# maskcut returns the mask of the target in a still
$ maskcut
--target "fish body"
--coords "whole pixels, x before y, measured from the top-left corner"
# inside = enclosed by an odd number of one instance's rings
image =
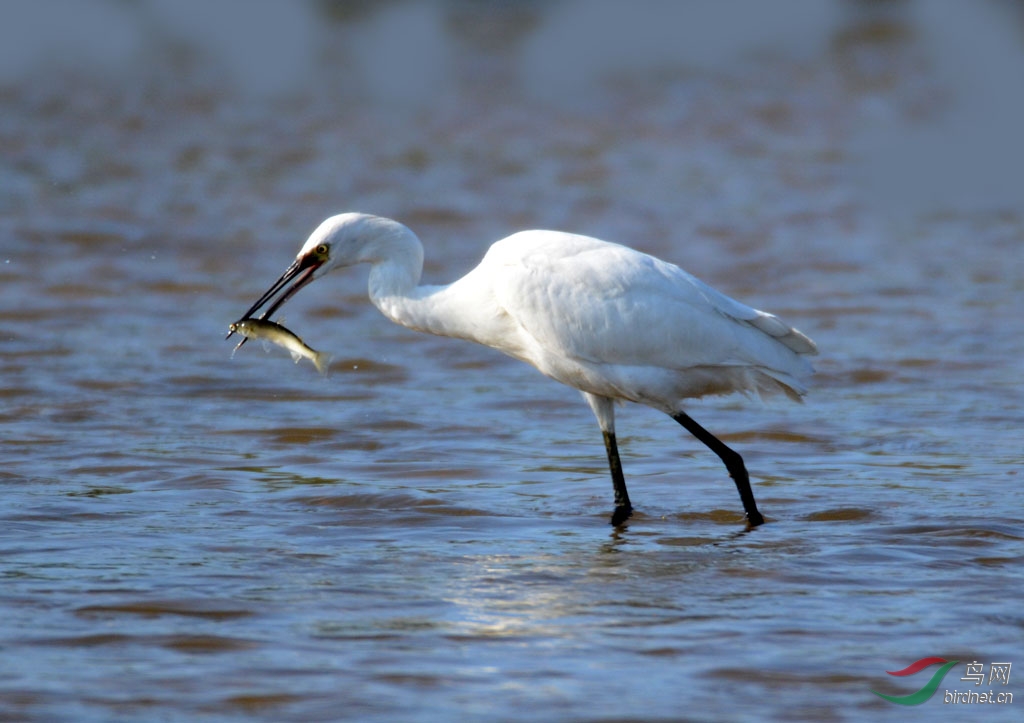
[[[257,339],[272,343],[289,351],[293,359],[297,363],[303,358],[311,360],[320,374],[326,373],[330,355],[323,352],[318,352],[310,347],[296,334],[280,324],[267,320],[252,318],[246,318],[229,325],[230,332],[242,334],[247,339]]]

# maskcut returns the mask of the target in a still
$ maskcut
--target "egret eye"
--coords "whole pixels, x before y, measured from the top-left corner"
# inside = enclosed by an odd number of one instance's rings
[[[329,251],[329,247],[325,244],[319,244],[315,250],[316,254],[323,256],[327,256]]]

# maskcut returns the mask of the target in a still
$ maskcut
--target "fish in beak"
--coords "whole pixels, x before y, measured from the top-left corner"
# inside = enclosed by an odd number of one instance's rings
[[[299,290],[313,280],[315,273],[323,264],[325,260],[322,256],[310,253],[296,259],[281,276],[240,318],[239,322],[249,319],[266,304],[271,304],[263,314],[258,318],[265,321]],[[226,338],[230,338],[235,332],[234,323],[229,329],[229,333]],[[239,347],[245,342],[247,337],[243,337]]]

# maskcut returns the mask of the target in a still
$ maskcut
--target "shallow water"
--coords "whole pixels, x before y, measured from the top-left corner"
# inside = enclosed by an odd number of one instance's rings
[[[72,42],[68,60],[8,52],[0,92],[0,459],[0,719],[21,720],[660,720],[905,720],[908,715],[1011,720],[1018,705],[943,705],[945,689],[967,690],[966,663],[1016,662],[1024,640],[1024,545],[1020,437],[1024,218],[1013,195],[967,203],[970,172],[876,195],[894,159],[874,157],[875,139],[932,134],[976,88],[929,55],[948,28],[918,5],[805,14],[798,43],[765,17],[761,41],[707,18],[721,42],[679,54],[656,29],[681,18],[592,15],[573,2],[549,9],[410,3],[350,13],[297,4],[262,9],[273,60],[293,75],[244,74],[246,48],[223,43],[170,5],[93,3],[80,12],[112,33],[102,49]],[[621,241],[678,263],[733,297],[779,314],[814,338],[823,352],[805,405],[731,399],[695,401],[689,413],[744,455],[767,525],[745,532],[735,488],[717,459],[663,415],[633,406],[618,412],[620,445],[636,513],[624,530],[608,526],[612,498],[599,431],[579,395],[488,349],[393,327],[365,300],[365,269],[319,282],[288,303],[282,318],[316,348],[335,354],[328,377],[252,342],[232,356],[225,328],[274,280],[321,217],[352,208],[400,218],[424,238],[429,283],[468,271],[492,240],[524,227],[562,227]],[[609,59],[581,41],[579,66],[556,54],[576,21],[615,23],[644,40]],[[902,680],[884,674],[931,655],[962,661],[920,708],[891,705],[870,693],[911,694],[934,669]],[[395,37],[418,55],[389,67],[379,48]],[[976,690],[1019,693],[1021,670]],[[1019,38],[1000,62],[1019,61]],[[301,44],[272,34],[293,29]]]

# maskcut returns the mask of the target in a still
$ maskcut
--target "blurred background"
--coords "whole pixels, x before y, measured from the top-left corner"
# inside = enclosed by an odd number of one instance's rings
[[[1012,211],[1021,208],[1024,166],[1018,129],[1024,127],[1022,5],[1008,0],[971,3],[870,0],[669,3],[445,1],[328,2],[108,0],[34,2],[5,2],[0,37],[0,89],[4,92],[2,210],[9,224],[46,214],[54,222],[111,220],[148,229],[168,224],[229,243],[238,234],[297,234],[331,211],[358,207],[407,217],[416,212],[457,224],[489,219],[496,231],[523,225],[584,226],[643,238],[675,229],[681,239],[696,227],[770,225],[795,209],[813,223],[858,227],[881,219],[911,222],[925,214]]]
[[[268,720],[399,719],[881,719],[903,713],[868,691],[909,692],[883,674],[931,654],[989,663],[1023,650],[1020,488],[1024,274],[1024,3],[1012,0],[633,0],[350,0],[7,0],[0,4],[0,568],[0,719],[121,720],[262,717]],[[365,269],[320,282],[288,304],[283,318],[313,346],[336,355],[328,380],[252,343],[232,357],[225,329],[282,271],[322,218],[349,209],[394,217],[420,234],[426,250],[425,281],[443,283],[471,269],[491,242],[523,228],[559,228],[621,242],[677,263],[733,297],[778,314],[819,342],[818,374],[802,407],[725,400],[696,403],[692,415],[744,454],[768,525],[744,537],[735,489],[717,461],[651,410],[624,408],[618,429],[637,514],[625,534],[609,534],[610,491],[598,429],[576,394],[489,350],[391,327],[365,299]]]

